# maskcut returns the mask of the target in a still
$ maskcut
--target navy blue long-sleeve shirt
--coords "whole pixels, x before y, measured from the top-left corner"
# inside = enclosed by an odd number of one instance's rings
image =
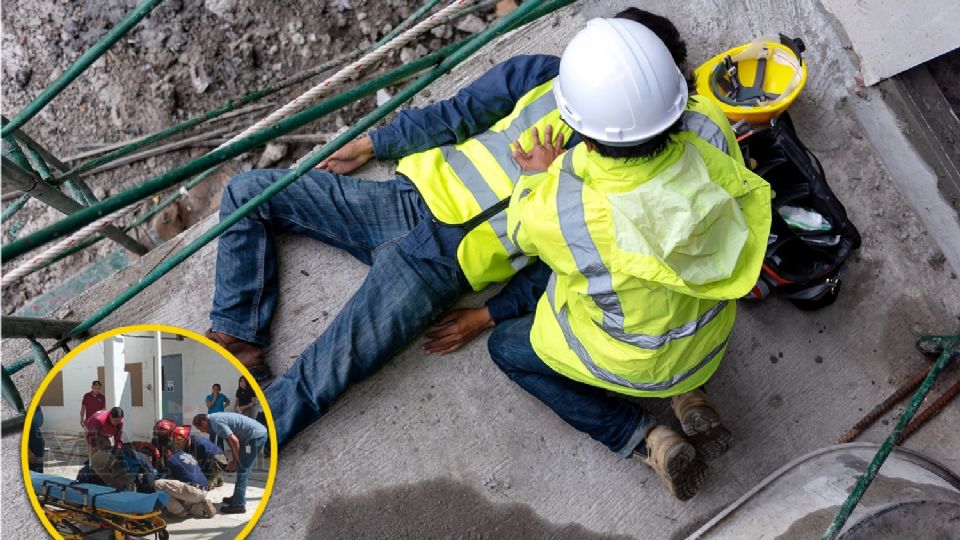
[[[486,130],[513,110],[518,100],[529,91],[556,77],[559,71],[559,57],[545,55],[526,55],[514,57],[493,67],[475,81],[462,89],[453,97],[422,108],[402,110],[389,125],[369,133],[377,159],[395,159],[442,145],[460,143]],[[545,289],[551,270],[539,260],[516,273],[501,291],[486,303],[495,323],[531,312]],[[436,256],[446,253],[455,253],[460,239],[455,236],[445,238],[441,236]],[[416,190],[414,184],[401,176],[402,189]],[[432,217],[426,204],[421,198],[420,209],[422,215]],[[578,137],[571,137],[565,147],[570,148],[579,142]]]

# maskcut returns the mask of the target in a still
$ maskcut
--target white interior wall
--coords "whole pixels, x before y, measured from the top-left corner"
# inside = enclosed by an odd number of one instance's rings
[[[162,343],[162,355],[180,354],[182,359],[184,423],[189,423],[194,415],[206,411],[204,400],[209,393],[213,382],[221,384],[223,393],[233,402],[240,373],[225,359],[201,343],[188,339],[180,341],[164,339]],[[100,341],[77,354],[63,369],[64,395],[64,407],[44,407],[44,431],[80,432],[79,412],[83,394],[89,391],[91,382],[97,378],[97,366],[104,366],[104,344]],[[143,406],[131,406],[131,385],[128,377],[119,401],[125,412],[125,431],[128,436],[138,440],[149,440],[152,428],[158,417],[155,410],[154,396],[159,383],[153,380],[156,345],[155,340],[128,336],[123,341],[125,363],[139,362],[143,364]],[[139,332],[134,335],[145,336],[147,332]],[[163,337],[175,337],[164,332]]]
[[[78,353],[69,364],[64,367],[62,379],[63,383],[64,405],[59,407],[43,406],[44,422],[43,431],[64,433],[81,432],[82,428],[80,424],[80,409],[83,395],[90,390],[92,382],[98,378],[97,367],[103,365],[104,344],[100,342]]]

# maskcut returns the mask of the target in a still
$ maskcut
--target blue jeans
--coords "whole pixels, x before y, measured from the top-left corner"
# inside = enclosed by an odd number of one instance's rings
[[[304,350],[291,368],[264,389],[274,418],[278,445],[283,445],[320,417],[349,385],[368,377],[454,304],[467,285],[455,256],[443,256],[429,249],[439,235],[459,234],[458,229],[442,226],[427,213],[418,193],[401,187],[400,181],[374,182],[314,170],[282,191],[220,236],[218,248],[215,296],[211,315],[212,329],[263,346],[269,342],[269,326],[278,297],[277,273],[272,234],[282,232],[302,234],[343,249],[371,267],[365,281],[317,340]],[[221,205],[221,216],[228,214],[287,172],[282,170],[258,170],[236,176],[226,188]]]
[[[644,437],[658,422],[634,403],[621,398],[611,396],[603,389],[578,382],[559,374],[540,359],[531,345],[530,336],[534,315],[503,321],[497,324],[489,338],[488,347],[493,360],[508,377],[549,407],[566,422],[580,431],[584,432],[619,455],[629,458],[638,446],[645,452]]]
[[[267,437],[263,436],[245,441],[239,441],[240,453],[238,457],[237,478],[234,491],[231,500],[231,505],[236,506],[241,506],[245,504],[245,492],[247,485],[250,472],[258,454],[267,441]]]

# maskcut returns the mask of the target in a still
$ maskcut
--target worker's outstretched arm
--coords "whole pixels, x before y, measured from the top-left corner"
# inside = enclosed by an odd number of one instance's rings
[[[238,469],[240,452],[239,439],[235,434],[231,433],[227,439],[229,445],[232,453],[231,460],[227,467],[228,472],[233,472]]]
[[[520,98],[532,89],[557,76],[559,69],[559,57],[543,55],[524,55],[514,57],[493,67],[475,81],[450,98],[419,109],[408,109],[400,112],[392,122],[370,134],[372,145],[377,159],[395,159],[441,145],[461,142],[488,129],[499,120],[511,112]]]

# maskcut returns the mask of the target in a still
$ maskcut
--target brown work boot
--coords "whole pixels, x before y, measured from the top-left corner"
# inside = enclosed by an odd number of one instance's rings
[[[635,455],[641,458],[656,472],[664,486],[676,497],[681,501],[685,501],[693,497],[701,488],[706,478],[707,466],[697,454],[695,448],[681,436],[665,426],[658,425],[651,429],[646,438],[647,456],[637,451]]]
[[[240,339],[220,332],[216,332],[211,330],[206,331],[205,336],[220,345],[237,358],[250,372],[257,383],[261,384],[271,379],[272,377],[270,370],[263,357],[262,349],[258,346]]]
[[[676,417],[680,420],[684,434],[696,448],[697,452],[706,460],[712,460],[718,457],[728,450],[732,441],[732,434],[722,423],[719,415],[712,406],[705,393],[698,388],[689,392],[671,397],[671,405]]]

